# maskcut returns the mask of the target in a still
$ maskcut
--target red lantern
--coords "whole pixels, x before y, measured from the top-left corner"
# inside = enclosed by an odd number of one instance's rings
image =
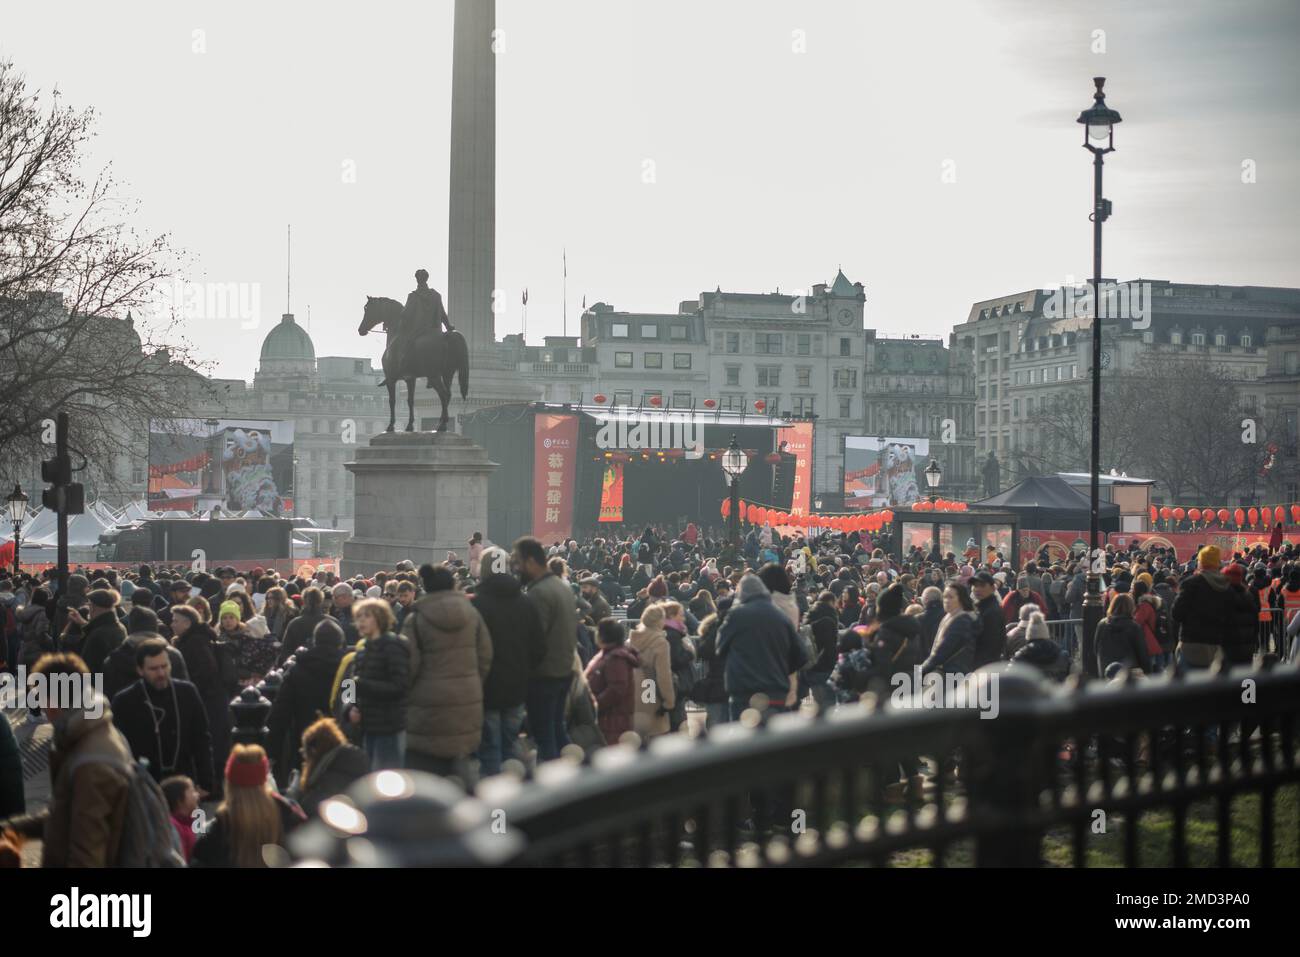
[[[703,404],[706,409],[713,409],[717,406],[716,400],[710,398],[705,400]]]
[[[740,499],[738,506],[738,512],[740,520],[745,521],[747,520],[748,507],[746,501]]]
[[[770,465],[775,465],[781,463],[781,457],[780,452],[775,452],[768,453],[765,457],[765,462]]]
[[[1227,524],[1230,518],[1231,514],[1227,508],[1220,508],[1217,513],[1217,517],[1220,524]]]
[[[765,411],[766,405],[765,400],[755,400],[754,404],[754,408],[759,412]]]
[[[1160,508],[1159,514],[1163,520],[1168,521],[1172,515],[1172,508],[1165,506]]]
[[[1188,511],[1188,516],[1192,522],[1198,522],[1201,518],[1201,510],[1197,508],[1193,508]]]
[[[1300,505],[1293,504],[1291,507],[1291,516],[1294,523],[1300,524]]]
[[[1255,525],[1259,524],[1259,512],[1257,508],[1251,507],[1247,513],[1250,525]]]
[[[1182,507],[1178,507],[1173,510],[1174,519],[1181,522],[1187,516],[1185,511]]]
[[[594,401],[598,404],[604,404],[607,400],[607,396],[603,394],[596,394],[594,397]]]
[[[725,519],[729,517],[731,504],[729,499],[724,499],[721,504],[721,516]]]
[[[661,406],[663,401],[661,395],[652,395],[649,400],[651,406],[657,408]]]
[[[1154,505],[1149,506],[1149,511],[1150,521],[1153,523],[1157,521],[1159,513],[1158,508]]]
[[[894,514],[892,511],[887,509],[882,513],[883,522],[886,524],[892,523],[894,519]]]
[[[1245,523],[1246,513],[1244,509],[1238,506],[1233,513],[1233,518],[1237,526],[1241,526]]]
[[[1285,521],[1285,512],[1283,507],[1279,505],[1274,510],[1274,521],[1277,523],[1281,523]]]

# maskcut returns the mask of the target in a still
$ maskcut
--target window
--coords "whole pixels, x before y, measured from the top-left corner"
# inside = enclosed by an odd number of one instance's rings
[[[760,387],[780,387],[780,367],[772,366],[759,366],[756,371],[757,375],[756,381],[756,385]]]
[[[856,388],[857,382],[856,369],[838,369],[834,371],[834,388]]]
[[[977,393],[979,401],[984,401],[987,396],[987,387],[983,385],[978,387],[978,393]]]
[[[720,398],[720,404],[722,411],[739,412],[743,410],[745,405],[745,398],[743,394],[723,394]]]
[[[726,333],[725,348],[726,353],[733,354],[738,354],[740,350],[740,338],[739,333],[730,332]]]
[[[691,354],[675,353],[673,359],[673,368],[679,370],[690,370],[692,367],[692,358]]]
[[[633,368],[633,352],[615,352],[615,368]]]
[[[1170,342],[1174,345],[1181,345],[1183,340],[1183,335],[1181,330],[1173,330],[1170,334]]]
[[[799,334],[797,337],[797,355],[803,356],[807,356],[811,354],[811,334]]]
[[[756,353],[761,354],[782,354],[783,350],[783,335],[779,333],[760,333],[756,335]]]
[[[1013,399],[1012,406],[1012,413],[1014,417],[1019,417],[1020,412],[1019,405],[1019,399]]]
[[[998,386],[995,382],[989,385],[989,398],[992,400],[996,400],[998,397]]]
[[[1025,402],[1025,411],[1026,417],[1032,416],[1034,407],[1034,399],[1031,397],[1026,397]]]
[[[1300,368],[1300,353],[1293,351],[1284,352],[1283,370],[1285,375],[1296,375]]]
[[[796,368],[797,387],[802,388],[810,388],[811,369],[807,367]]]
[[[1239,343],[1243,347],[1250,347],[1252,344],[1252,336],[1248,333],[1243,333],[1240,337]]]
[[[1225,347],[1227,344],[1227,338],[1225,334],[1221,333],[1215,333],[1215,345],[1219,347]]]
[[[143,465],[135,462],[132,467],[132,484],[140,485],[145,483],[145,469]]]
[[[611,338],[627,338],[629,335],[629,325],[626,323],[613,323],[611,326]]]
[[[614,393],[613,405],[618,406],[622,406],[626,407],[632,404],[632,391],[619,391]]]
[[[814,396],[808,396],[793,396],[795,415],[814,415]]]
[[[1077,368],[1077,364],[1071,364],[1069,368],[1070,368],[1070,378],[1073,379],[1078,377]]]
[[[642,338],[649,339],[659,339],[659,327],[655,324],[642,324],[640,327],[640,334]]]
[[[851,347],[851,339],[842,337],[840,339],[840,356],[849,356],[852,354]]]
[[[852,400],[850,397],[842,396],[839,399],[839,417],[844,419],[851,418],[851,412]]]
[[[644,368],[651,369],[663,369],[663,354],[656,352],[648,352],[644,354]]]
[[[724,367],[725,380],[724,384],[728,386],[738,386],[740,383],[740,366],[729,365]]]
[[[680,324],[672,324],[670,327],[670,338],[673,340],[683,341],[687,339],[687,326]]]
[[[765,403],[763,414],[774,416],[779,414],[780,400],[780,396],[764,396],[760,395],[756,399]]]
[[[1191,344],[1195,346],[1201,346],[1205,345],[1205,334],[1201,331],[1198,330],[1193,332],[1191,336]]]
[[[692,402],[692,394],[689,392],[674,392],[672,396],[672,407],[679,409],[687,409],[691,408]]]

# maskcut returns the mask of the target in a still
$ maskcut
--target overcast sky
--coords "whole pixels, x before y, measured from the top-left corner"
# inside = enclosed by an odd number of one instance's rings
[[[976,301],[1090,274],[1092,169],[1075,116],[1090,103],[1093,74],[1107,75],[1108,103],[1125,117],[1107,164],[1106,193],[1116,208],[1106,230],[1105,271],[1109,276],[1213,283],[1299,286],[1300,4],[1290,0],[1045,3],[1028,0],[943,0],[887,4],[833,0],[499,0],[497,21],[505,40],[498,62],[497,281],[509,305],[496,334],[520,331],[519,293],[529,287],[528,340],[562,330],[562,249],[568,250],[568,329],[575,334],[582,297],[630,310],[671,311],[703,290],[790,291],[832,279],[838,266],[867,289],[867,325],[888,334],[945,334]],[[250,284],[261,292],[258,321],[192,323],[187,334],[220,375],[251,378],[262,339],[285,308],[285,226],[293,223],[293,310],[311,332],[319,355],[379,355],[381,339],[355,336],[365,295],[404,298],[420,265],[446,290],[452,3],[168,2],[21,4],[0,0],[0,49],[38,89],[61,88],[67,102],[99,112],[91,165],[112,164],[146,231],[167,231],[196,258],[193,279]],[[1246,160],[1254,161],[1256,183],[1242,183]]]

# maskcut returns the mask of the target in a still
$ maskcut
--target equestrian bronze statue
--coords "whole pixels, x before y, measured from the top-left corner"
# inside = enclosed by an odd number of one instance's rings
[[[436,391],[443,407],[437,431],[444,432],[448,423],[448,405],[451,399],[453,378],[458,375],[462,400],[468,396],[468,347],[463,335],[451,325],[438,292],[427,286],[428,274],[422,269],[416,273],[417,288],[409,295],[405,306],[392,299],[368,297],[359,331],[363,337],[373,328],[382,324],[389,337],[382,361],[390,407],[390,422],[386,431],[394,432],[396,417],[396,386],[398,381],[406,381],[409,414],[406,432],[414,432],[415,379],[425,377],[428,386]]]

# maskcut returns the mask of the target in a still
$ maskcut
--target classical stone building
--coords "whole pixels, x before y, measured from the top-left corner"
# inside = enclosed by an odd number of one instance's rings
[[[966,320],[953,328],[952,341],[973,366],[976,395],[974,432],[978,458],[993,450],[1003,464],[1004,485],[1034,471],[1033,462],[1041,440],[1032,423],[1035,413],[1060,397],[1066,401],[1086,401],[1092,346],[1090,305],[1074,308],[1088,293],[1087,285],[1051,290],[1031,290],[974,303]],[[1102,371],[1131,371],[1143,355],[1204,356],[1227,371],[1240,389],[1246,409],[1263,408],[1266,398],[1261,379],[1267,368],[1265,340],[1269,327],[1294,328],[1300,321],[1300,289],[1192,284],[1138,279],[1119,287],[1144,290],[1142,300],[1131,299],[1127,317],[1103,320]],[[1135,321],[1132,315],[1134,305],[1141,306],[1143,317]]]

